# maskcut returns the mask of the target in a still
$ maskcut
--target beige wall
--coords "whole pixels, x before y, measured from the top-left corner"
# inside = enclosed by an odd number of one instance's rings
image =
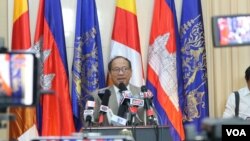
[[[211,26],[211,17],[215,15],[224,15],[245,13],[244,14],[250,13],[250,0],[201,0],[203,7],[203,13],[205,28],[208,70],[209,92],[209,101],[210,117],[221,117],[227,97],[231,91],[236,90],[245,85],[244,74],[246,67],[250,65],[250,46],[238,47],[215,48],[212,43]],[[100,26],[103,49],[104,63],[107,64],[109,53],[110,42],[113,23],[113,19],[115,7],[115,0],[96,0],[99,22]],[[152,16],[153,4],[153,0],[136,0],[137,6],[137,13],[139,28],[140,39],[144,68],[146,68],[146,62],[148,42]],[[63,14],[67,49],[69,69],[70,69],[72,64],[74,32],[76,0],[61,0],[63,8]],[[6,40],[6,45],[10,43],[12,20],[12,8],[13,0],[0,0],[0,37],[4,37]],[[30,6],[31,32],[33,42],[38,2],[38,0],[29,0]],[[181,4],[183,0],[175,0],[178,20],[180,18]],[[107,69],[105,64],[105,70]]]
[[[248,0],[208,0],[203,0],[203,13],[205,24],[205,31],[206,41],[208,69],[209,91],[209,97],[210,95],[209,101],[210,115],[213,117],[218,117],[222,116],[223,111],[227,96],[233,91],[245,86],[246,86],[244,76],[245,70],[250,64],[250,46],[231,47],[217,48],[213,47],[212,41],[211,22],[211,16],[221,15],[250,14],[250,1]]]
[[[6,42],[8,35],[8,29],[7,31],[8,26],[6,25],[8,25],[7,14],[8,10],[7,12],[7,0],[1,0],[0,3],[0,37],[5,38],[5,46],[7,46],[7,42]]]

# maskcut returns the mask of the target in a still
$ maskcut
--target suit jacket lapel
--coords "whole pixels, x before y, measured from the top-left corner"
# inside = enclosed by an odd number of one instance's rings
[[[129,83],[130,87],[129,85],[131,93],[134,95],[139,95],[140,91],[140,89],[130,84]]]
[[[118,106],[116,94],[113,86],[109,88],[111,92],[111,95],[109,101],[109,106],[115,115],[117,115],[118,111],[119,104]]]

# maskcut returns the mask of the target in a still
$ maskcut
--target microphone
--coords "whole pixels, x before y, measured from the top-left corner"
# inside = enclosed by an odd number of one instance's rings
[[[139,118],[137,114],[138,112],[138,107],[143,107],[144,105],[144,100],[143,100],[137,97],[139,96],[135,95],[134,97],[130,98],[130,103],[129,103],[130,105],[128,109],[129,109],[129,114],[130,112],[129,116],[129,120],[130,119],[128,123],[128,125],[137,125],[137,123],[135,121],[136,116],[138,118]]]
[[[124,83],[121,83],[118,85],[119,91],[120,92],[128,90]]]
[[[138,107],[143,107],[144,105],[144,100],[134,97],[133,97],[131,98],[130,99],[130,104],[129,108],[130,116],[129,120],[130,119],[128,123],[130,125],[135,124],[135,117],[138,112]]]
[[[120,104],[124,105],[128,105],[130,101],[130,99],[132,96],[131,92],[127,89],[124,83],[120,83],[118,87],[119,89],[120,94],[121,92],[122,97],[120,103]]]
[[[118,87],[119,89],[119,93],[120,91],[122,98],[121,96],[120,105],[118,111],[118,116],[123,117],[125,117],[125,114],[128,110],[129,105],[130,101],[130,98],[132,95],[130,91],[128,91],[124,83],[120,83]]]
[[[149,91],[148,90],[146,86],[142,86],[141,89],[141,93],[140,95],[144,97],[144,104],[145,102],[144,107],[146,110],[147,120],[147,124],[152,125],[152,124],[156,124],[154,114],[154,110],[152,108],[152,102],[151,100],[153,96],[151,92]]]
[[[111,94],[110,90],[106,89],[104,94],[102,98],[102,102],[100,107],[99,118],[99,122],[98,120],[99,125],[102,125],[104,121],[104,117],[107,112],[109,108],[108,106],[109,100],[109,98]]]
[[[95,104],[94,97],[90,95],[88,98],[88,99],[85,106],[84,115],[84,120],[90,125],[94,122],[94,118],[93,117]]]

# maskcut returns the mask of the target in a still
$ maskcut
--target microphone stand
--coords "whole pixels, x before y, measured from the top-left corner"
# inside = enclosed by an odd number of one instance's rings
[[[89,128],[90,130],[91,133],[92,131],[92,127],[93,123],[92,123],[91,119],[86,118],[88,119],[86,119],[87,126],[85,126],[85,129]]]
[[[128,125],[136,126],[137,124],[135,121],[137,110],[138,110],[137,107],[129,107],[129,111],[130,117],[128,118],[130,118],[128,122]]]
[[[129,109],[130,117],[130,121],[129,119],[128,124],[132,126],[132,133],[135,140],[136,140],[136,126],[140,123],[138,123],[134,120],[138,117],[136,117],[138,111],[138,107],[134,106],[130,106]],[[138,120],[140,120],[139,117]]]

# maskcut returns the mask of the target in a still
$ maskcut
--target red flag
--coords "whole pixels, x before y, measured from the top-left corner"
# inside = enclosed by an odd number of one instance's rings
[[[127,58],[131,61],[133,72],[130,82],[136,86],[140,87],[144,82],[143,81],[144,78],[143,73],[142,59],[141,58],[140,43],[139,36],[137,18],[136,11],[136,7],[135,0],[117,0],[116,3],[116,9],[115,18],[112,37],[111,54],[111,58],[115,57],[116,56],[123,56]]]
[[[55,136],[70,135],[75,132],[75,128],[73,122],[73,116],[71,106],[69,88],[68,74],[67,61],[65,41],[63,23],[62,15],[61,6],[60,0],[40,0],[39,10],[38,14],[36,31],[35,36],[35,43],[38,49],[42,52],[41,55],[43,59],[43,63],[42,67],[43,71],[43,75],[41,76],[42,84],[42,88],[46,90],[53,90],[56,92],[54,94],[42,95],[40,103],[41,111],[39,118],[39,128],[42,136],[46,136],[55,135]]]
[[[152,23],[150,39],[150,44],[148,54],[147,80],[147,86],[153,93],[156,98],[154,100],[155,105],[160,117],[159,120],[160,124],[165,125],[169,125],[173,139],[175,141],[184,140],[185,138],[182,120],[182,114],[181,109],[179,105],[178,88],[177,69],[177,54],[178,38],[177,21],[176,23],[175,7],[174,0],[155,0],[153,19]]]
[[[12,50],[25,50],[29,49],[31,45],[30,34],[29,14],[28,5],[28,1],[26,0],[15,0],[14,3],[14,14],[13,21],[12,42]],[[9,137],[11,139],[16,139],[25,141],[37,136],[38,136],[36,125],[36,109],[32,107],[25,108],[21,107],[11,107],[10,109],[10,113],[14,114],[16,118],[15,120],[10,122],[10,126]]]

